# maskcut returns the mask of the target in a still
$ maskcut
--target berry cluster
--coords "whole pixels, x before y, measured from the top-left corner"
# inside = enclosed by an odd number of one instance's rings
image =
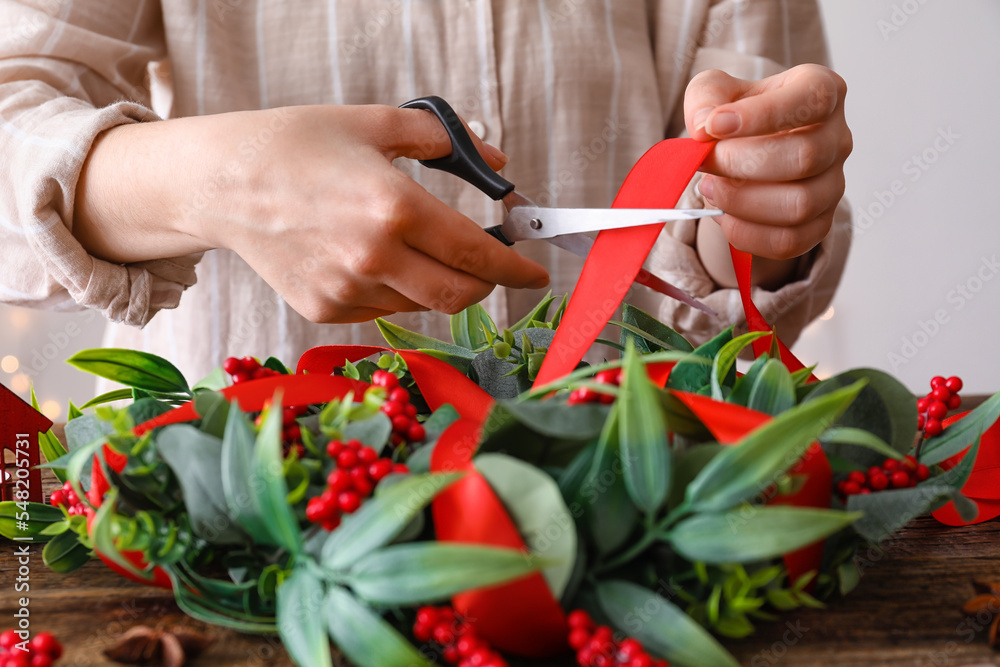
[[[918,412],[918,428],[923,430],[925,437],[933,437],[938,435],[943,431],[942,421],[949,411],[959,408],[961,404],[959,393],[963,387],[963,382],[960,378],[955,376],[947,378],[936,376],[930,380],[931,391],[917,402]]]
[[[33,637],[28,644],[28,651],[23,651],[14,647],[21,642],[18,633],[14,630],[8,630],[0,634],[0,667],[49,667],[60,658],[63,652],[63,648],[56,638],[51,634],[46,632],[40,632]]]
[[[891,488],[895,489],[912,487],[929,478],[929,470],[926,465],[918,463],[915,457],[908,455],[902,461],[894,459],[886,459],[882,465],[869,468],[867,472],[853,471],[843,480],[837,483],[837,490],[842,497],[881,491]]]
[[[387,391],[387,397],[380,409],[391,419],[393,432],[392,444],[398,446],[404,443],[415,443],[422,442],[426,436],[425,427],[416,420],[417,407],[410,402],[410,393],[404,388],[399,385],[399,380],[393,373],[379,369],[372,374],[372,385],[382,387]]]
[[[615,398],[615,394],[599,392],[589,387],[580,387],[571,391],[568,398],[567,403],[571,405],[590,403],[598,403],[609,404],[614,402]],[[594,378],[597,383],[615,386],[619,386],[621,381],[621,368],[617,369],[609,369],[598,372]]]
[[[254,358],[248,356],[242,358],[230,357],[225,360],[223,364],[223,370],[230,375],[233,383],[236,384],[247,381],[280,375],[279,371],[264,367]]]
[[[669,667],[665,660],[656,660],[647,653],[640,642],[632,638],[615,641],[611,627],[605,626],[597,626],[588,613],[582,610],[574,610],[568,617],[570,629],[568,643],[576,652],[577,664],[581,667]]]
[[[73,489],[70,482],[66,481],[61,488],[51,493],[50,498],[51,505],[65,508],[70,516],[81,515],[85,515],[85,506]]]
[[[414,637],[421,642],[433,642],[441,648],[443,657],[448,663],[463,667],[507,667],[507,663],[500,654],[490,648],[487,642],[476,636],[473,628],[455,615],[454,611],[449,607],[436,607],[426,606],[419,609],[413,629]]]
[[[304,456],[305,450],[301,438],[301,428],[297,422],[298,417],[305,415],[308,411],[308,406],[291,406],[283,408],[282,423],[282,443],[283,455],[287,456],[293,448],[296,450],[297,455],[300,459]],[[258,415],[255,420],[256,427],[260,427],[263,423],[262,415]]]
[[[403,474],[408,473],[407,466],[393,463],[391,459],[379,457],[377,452],[369,447],[363,447],[359,440],[333,440],[328,443],[326,452],[335,461],[336,466],[327,477],[327,489],[320,495],[309,499],[306,509],[306,517],[310,522],[320,524],[327,532],[339,527],[343,514],[351,514],[359,509],[364,499],[371,496],[377,483],[391,473]]]

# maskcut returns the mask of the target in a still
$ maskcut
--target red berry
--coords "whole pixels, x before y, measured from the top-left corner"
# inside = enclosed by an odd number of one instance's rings
[[[336,458],[338,468],[352,468],[358,464],[359,462],[358,454],[354,451],[350,449],[345,449]]]
[[[379,457],[377,452],[372,447],[362,447],[357,454],[359,461],[363,464],[367,465],[377,461]]]
[[[425,606],[418,609],[416,617],[416,623],[422,625],[433,625],[436,623],[438,616],[437,610],[431,606]]]
[[[359,452],[363,445],[360,440],[354,439],[350,439],[345,444],[345,448],[354,451],[355,453]]]
[[[410,403],[410,393],[405,389],[401,387],[395,387],[389,393],[388,400],[400,403],[404,405]]]
[[[342,442],[338,440],[331,440],[327,445],[326,451],[328,455],[332,458],[337,458],[342,451],[344,450],[344,446]]]
[[[51,667],[53,663],[53,658],[47,654],[43,653],[36,653],[30,657],[30,667]]]
[[[433,629],[432,636],[435,642],[441,645],[446,646],[452,644],[456,639],[454,631],[450,623],[442,623]]]
[[[404,407],[404,414],[411,418],[415,418],[417,414],[417,407],[412,404],[405,404]]]
[[[952,393],[946,386],[940,386],[936,388],[931,392],[932,398],[939,401],[947,402],[951,397]]]
[[[234,357],[230,357],[225,359],[223,363],[223,368],[224,372],[230,375],[233,375],[239,372],[241,368],[241,363],[239,359]]]
[[[426,437],[426,432],[424,426],[416,422],[412,422],[407,432],[407,438],[409,441],[414,443],[423,441]]]
[[[387,415],[391,419],[404,413],[404,404],[397,401],[388,400],[381,407],[381,411]]]
[[[592,664],[595,656],[595,651],[591,650],[589,646],[585,646],[577,652],[577,663],[581,666],[588,666]]]
[[[20,651],[16,651],[5,656],[6,662],[5,667],[31,667],[29,655],[28,653]]]
[[[400,474],[402,475],[409,474],[410,470],[406,465],[397,463],[393,465],[391,472],[393,474]]]
[[[612,394],[605,393],[601,393],[599,396],[599,402],[603,404],[611,404],[616,400],[616,395]]]
[[[617,657],[620,662],[626,662],[646,653],[645,652],[640,642],[632,638],[629,638],[624,640],[619,644]]]
[[[570,405],[574,405],[581,404],[587,402],[584,397],[583,388],[578,388],[571,391],[567,399],[567,403]]]
[[[375,483],[366,478],[362,480],[358,480],[354,482],[354,490],[363,497],[367,497],[371,495],[375,487]]]
[[[459,662],[461,657],[457,649],[454,645],[444,647],[442,652],[442,656],[445,661],[453,664]]]
[[[888,477],[879,470],[879,473],[869,477],[868,484],[871,489],[875,491],[881,491],[888,487],[889,481]]]
[[[932,389],[945,385],[946,381],[944,377],[940,376],[934,376],[930,381],[930,385]]]
[[[80,503],[80,500],[75,491],[71,490],[65,493],[65,498],[67,505],[74,506]]]
[[[628,667],[653,667],[653,659],[647,654],[642,654],[635,657],[628,663]]]
[[[948,407],[944,402],[935,400],[930,403],[926,411],[928,417],[939,420],[945,417],[948,411]]]
[[[429,624],[422,624],[418,621],[414,626],[413,633],[416,640],[422,643],[427,642],[431,639],[434,626]]]
[[[329,532],[334,530],[340,526],[341,520],[341,516],[338,514],[333,514],[332,518],[326,520],[320,525],[324,530]]]
[[[895,459],[886,459],[882,466],[883,469],[887,474],[891,472],[899,469],[900,465],[899,461]]]
[[[947,402],[947,406],[950,410],[954,410],[959,408],[962,403],[962,399],[958,394],[954,394]]]
[[[956,393],[960,392],[963,389],[964,385],[963,381],[957,376],[953,376],[946,379],[945,385],[951,392]]]
[[[253,379],[253,372],[240,371],[232,376],[233,383],[237,384],[249,381]]]
[[[918,416],[918,421],[917,426],[918,430],[922,430],[924,428],[926,420],[925,414],[921,414],[919,415]]]
[[[298,441],[301,437],[301,428],[297,425],[293,425],[285,429],[283,433],[284,440],[292,442]]]
[[[370,479],[376,483],[380,481],[392,471],[393,465],[392,461],[389,459],[380,459],[368,467],[368,472]]]
[[[894,488],[904,488],[909,486],[910,477],[904,470],[898,470],[891,475],[891,483]]]
[[[7,630],[0,634],[0,648],[7,650],[9,650],[19,642],[19,636],[15,630]]]
[[[400,414],[392,418],[392,427],[394,432],[404,434],[408,431],[411,421],[410,417],[404,414]]]
[[[930,475],[928,466],[924,464],[918,464],[916,471],[916,479],[919,481],[924,481],[929,478]]]
[[[921,398],[917,402],[917,408],[919,413],[922,413],[926,411],[930,400],[930,398],[926,396]]]
[[[340,468],[336,468],[327,476],[327,484],[331,491],[336,494],[349,490],[352,486],[353,480],[349,471]]]
[[[456,642],[455,646],[460,657],[468,657],[472,654],[486,647],[482,641],[474,636],[466,635],[460,636]],[[460,632],[460,635],[465,634]]]
[[[860,486],[865,484],[867,480],[865,474],[859,471],[853,471],[849,473],[847,478],[848,482],[854,482]]]
[[[61,506],[65,504],[66,500],[65,493],[61,490],[57,490],[52,492],[50,496],[50,501],[51,505],[56,506]]]
[[[925,434],[930,437],[934,437],[941,434],[943,427],[940,420],[932,419],[928,419],[924,427]]]
[[[861,493],[861,486],[856,482],[850,481],[846,481],[843,488],[843,493],[846,495],[855,495]]]
[[[597,373],[595,376],[595,381],[599,383],[605,384],[618,385],[620,382],[620,369],[607,369]]]
[[[594,627],[594,623],[589,613],[581,609],[577,609],[570,613],[568,617],[568,625],[572,628],[584,628],[589,630]]]
[[[362,500],[358,493],[350,491],[339,493],[337,500],[339,508],[345,513],[350,514],[356,511],[360,508]]]
[[[589,643],[590,635],[584,628],[578,627],[572,629],[569,634],[568,641],[570,647],[577,651],[581,649]]]
[[[901,462],[901,469],[907,469],[911,471],[915,470],[917,466],[917,462],[914,456],[910,455],[906,455]]]

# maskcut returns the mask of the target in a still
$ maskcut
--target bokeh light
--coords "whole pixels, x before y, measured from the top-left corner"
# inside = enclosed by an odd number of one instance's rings
[[[835,310],[832,305],[827,311],[823,313],[820,317],[821,320],[825,321],[829,320],[833,318],[835,314]]]
[[[12,355],[8,355],[0,359],[0,369],[7,373],[12,374],[16,372],[20,365],[18,358]]]
[[[29,391],[31,384],[29,376],[23,373],[12,376],[10,388],[15,392],[21,394],[25,394]]]
[[[41,413],[51,420],[55,421],[61,414],[61,406],[58,401],[52,400],[45,400],[40,406]]]

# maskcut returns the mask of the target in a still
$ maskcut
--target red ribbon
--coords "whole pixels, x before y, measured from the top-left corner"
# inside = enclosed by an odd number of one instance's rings
[[[963,526],[984,522],[1000,516],[1000,420],[987,429],[982,435],[973,469],[962,490],[963,495],[967,496],[978,508],[978,514],[973,520],[967,521],[959,515],[952,501],[932,513],[935,519],[948,526]],[[942,462],[940,466],[946,470],[955,467],[969,451],[968,448]],[[965,412],[947,419],[942,423],[946,427],[969,414]]]
[[[736,443],[752,431],[771,420],[771,416],[739,405],[716,401],[704,396],[678,391],[672,391],[705,425],[720,444],[730,445]],[[789,470],[790,474],[803,476],[805,480],[803,486],[793,494],[777,496],[769,500],[767,504],[800,507],[829,508],[832,497],[833,477],[832,469],[824,452],[818,444],[812,444],[799,461]],[[784,560],[790,583],[812,570],[818,572],[822,562],[824,539],[785,555]]]

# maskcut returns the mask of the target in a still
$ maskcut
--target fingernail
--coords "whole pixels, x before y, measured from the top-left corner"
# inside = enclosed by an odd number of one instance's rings
[[[696,188],[704,199],[710,204],[714,205],[712,198],[714,191],[714,180],[706,175],[698,183]]]
[[[706,129],[708,133],[716,137],[723,137],[737,132],[741,126],[741,118],[737,113],[726,111],[715,115]]]
[[[483,143],[485,150],[497,161],[501,162],[501,166],[506,165],[509,161],[509,157],[498,148],[488,143]]]
[[[715,107],[706,107],[696,112],[693,118],[694,134],[696,134],[704,128],[705,122],[708,116]]]

